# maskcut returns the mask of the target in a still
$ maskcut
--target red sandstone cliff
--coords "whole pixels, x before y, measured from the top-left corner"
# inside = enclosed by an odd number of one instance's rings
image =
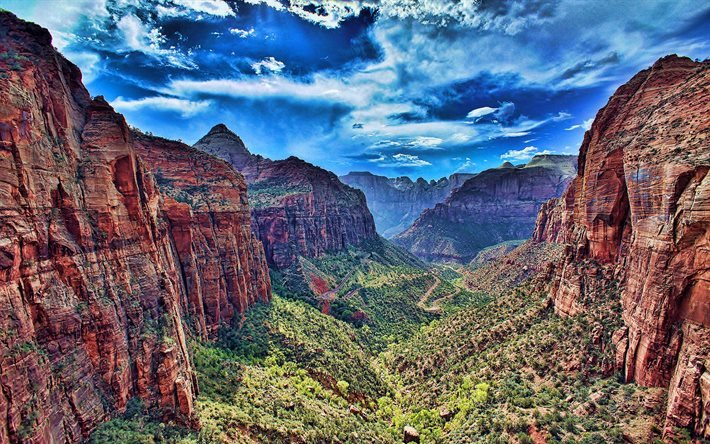
[[[136,141],[122,118],[101,99],[92,100],[81,82],[81,72],[53,49],[48,31],[3,12],[0,16],[0,50],[2,54],[0,84],[0,442],[79,442],[113,411],[121,411],[131,397],[141,397],[155,412],[187,422],[192,422],[195,384],[186,343],[191,330],[203,337],[257,300],[268,300],[270,289],[263,252],[250,232],[244,180],[223,162],[177,143],[141,137]],[[156,183],[157,169],[164,165],[165,184]],[[184,192],[194,201],[186,204],[177,201]]]
[[[567,155],[540,155],[535,157],[526,165],[516,167],[507,161],[500,167],[486,170],[467,180],[443,202],[423,212],[409,228],[393,238],[394,242],[406,248],[417,256],[429,260],[449,260],[466,262],[472,260],[482,249],[504,241],[530,238],[540,206],[549,199],[561,195],[575,173],[576,157]]]
[[[252,228],[263,243],[269,263],[279,268],[286,268],[294,264],[299,256],[319,257],[330,251],[340,251],[377,236],[373,217],[368,208],[363,193],[344,184],[332,173],[295,157],[275,161],[249,153],[241,139],[224,125],[219,124],[195,144],[196,148],[226,160],[242,173],[249,184],[249,199],[252,210]]]
[[[604,282],[614,278],[621,283],[621,298],[625,327],[614,334],[618,360],[626,380],[643,385],[669,387],[665,435],[670,436],[676,427],[690,428],[699,436],[710,437],[710,178],[708,174],[710,167],[710,64],[669,55],[636,75],[616,92],[597,116],[580,149],[579,173],[562,198],[548,202],[539,213],[534,239],[566,244],[566,257],[557,267],[551,292],[557,313],[570,316],[584,309],[585,300],[593,299]]]

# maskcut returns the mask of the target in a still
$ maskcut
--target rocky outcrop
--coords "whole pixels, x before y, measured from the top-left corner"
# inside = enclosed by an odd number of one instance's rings
[[[341,181],[355,188],[362,190],[367,199],[368,206],[373,214],[378,232],[388,239],[407,229],[425,209],[432,208],[438,203],[443,202],[452,192],[475,174],[459,173],[453,174],[447,178],[428,181],[422,178],[413,181],[407,177],[389,178],[372,174],[368,172],[353,172],[340,177]]]
[[[710,323],[710,152],[708,145],[710,102],[710,64],[669,55],[636,75],[616,92],[597,116],[580,149],[579,173],[563,197],[544,206],[538,218],[534,240],[562,243],[566,246],[566,257],[557,267],[551,291],[557,313],[568,315],[584,310],[585,302],[593,301],[603,283],[613,279],[619,282],[625,327],[614,335],[619,364],[626,380],[649,386],[669,387],[665,437],[671,436],[678,427],[691,429],[696,435],[709,437]]]
[[[253,300],[269,298],[268,276],[262,253],[250,234],[244,181],[225,164],[182,145],[143,138],[137,144],[123,118],[99,97],[93,101],[81,82],[81,72],[52,48],[50,34],[43,28],[21,21],[8,12],[0,12],[0,185],[0,442],[81,442],[100,422],[123,410],[130,399],[139,396],[156,414],[193,425],[193,399],[197,389],[187,348],[190,322],[196,333],[205,337],[234,313],[244,311]],[[172,189],[156,183],[154,167],[170,161]],[[175,196],[193,185],[206,188],[194,191],[200,205],[182,206]],[[190,255],[195,268],[221,284],[191,280]]]
[[[509,240],[529,238],[535,226],[536,217],[540,206],[552,197],[561,195],[576,171],[576,157],[560,155],[535,156],[527,165],[516,166],[507,163],[498,168],[486,170],[469,179],[443,202],[423,212],[411,227],[394,238],[395,243],[403,246],[419,257],[429,260],[470,261],[481,249]]]
[[[220,123],[195,144],[196,148],[219,157],[229,162],[243,174],[249,185],[249,199],[252,209],[252,228],[263,244],[268,262],[278,268],[287,268],[296,263],[299,256],[319,257],[330,251],[340,251],[377,236],[373,219],[367,207],[364,195],[359,191],[345,185],[332,173],[294,157],[276,161],[250,154],[239,137]]]
[[[262,246],[251,230],[250,208],[247,204],[247,184],[229,164],[203,152],[174,141],[134,133],[134,144],[137,154],[150,166],[163,197],[160,208],[166,220],[175,251],[180,281],[185,299],[180,302],[184,312],[189,314],[190,326],[204,338],[214,337],[219,326],[230,323],[235,316],[244,312],[257,301],[268,302],[271,292],[268,267]]]

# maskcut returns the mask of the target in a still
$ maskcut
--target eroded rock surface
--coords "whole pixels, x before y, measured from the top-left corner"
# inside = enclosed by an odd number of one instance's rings
[[[205,337],[235,313],[245,311],[253,301],[269,299],[269,284],[263,253],[251,234],[244,180],[222,162],[178,144],[141,137],[138,144],[124,121],[102,98],[92,99],[82,84],[80,70],[54,50],[47,30],[25,22],[6,12],[0,12],[0,50],[3,75],[0,79],[0,442],[79,442],[88,437],[98,423],[123,410],[130,399],[139,396],[153,411],[188,424],[194,424],[193,400],[196,390],[186,339],[193,332]],[[173,190],[185,190],[193,184],[206,187],[191,194],[201,203],[187,208],[175,200]],[[157,184],[154,167],[170,161],[173,188]],[[197,281],[191,278],[190,258],[196,263],[192,266],[207,277]]]
[[[440,261],[470,261],[484,248],[506,241],[530,238],[540,206],[552,197],[560,196],[575,174],[576,156],[542,155],[533,158],[527,165],[515,166],[507,162],[498,168],[486,170],[469,179],[443,202],[423,212],[410,228],[395,237],[394,241],[424,259]]]
[[[618,351],[618,361],[626,380],[649,386],[669,387],[665,434],[670,437],[678,427],[691,429],[699,436],[710,437],[708,386],[710,363],[710,216],[710,146],[707,139],[710,129],[710,64],[669,55],[638,74],[617,90],[597,116],[580,149],[579,173],[562,198],[546,203],[539,215],[533,239],[566,244],[566,258],[557,266],[551,292],[557,313],[572,315],[583,309],[605,282],[616,279],[621,285],[621,297],[625,327],[615,335]]]
[[[241,139],[224,125],[219,124],[195,144],[196,148],[226,160],[243,174],[249,185],[249,201],[252,208],[252,227],[263,244],[268,262],[278,268],[286,268],[294,264],[299,256],[319,257],[330,251],[339,251],[377,236],[373,217],[368,209],[363,193],[342,183],[334,174],[295,157],[275,161],[249,153]]]
[[[459,173],[453,174],[447,178],[428,181],[422,178],[413,181],[408,177],[389,178],[372,174],[368,172],[353,172],[340,177],[341,181],[355,188],[362,190],[367,199],[368,206],[373,214],[378,231],[386,238],[391,238],[408,228],[424,210],[444,201],[452,192],[476,174]]]

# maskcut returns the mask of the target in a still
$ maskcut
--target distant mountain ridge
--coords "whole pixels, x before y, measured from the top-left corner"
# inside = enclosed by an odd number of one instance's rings
[[[340,177],[341,181],[355,188],[362,190],[367,198],[368,206],[373,214],[377,228],[379,233],[388,238],[392,237],[408,228],[425,209],[433,207],[444,200],[450,195],[453,190],[459,187],[467,180],[476,175],[468,173],[456,173],[438,180],[427,181],[421,177],[415,181],[405,176],[394,178],[376,175],[369,172],[352,172]]]
[[[194,147],[231,163],[244,177],[249,185],[248,190],[249,201],[252,208],[252,228],[263,244],[269,264],[281,269],[290,267],[296,263],[298,256],[319,257],[330,251],[339,251],[377,237],[374,220],[367,207],[363,193],[342,183],[335,174],[292,156],[283,160],[273,160],[250,153],[241,139],[223,124],[218,124],[196,143]]]
[[[516,166],[508,162],[503,163],[500,167],[486,170],[469,179],[443,202],[423,212],[410,228],[396,236],[393,240],[424,260],[469,261],[482,249],[506,241],[531,237],[539,207],[550,198],[560,196],[576,173],[577,157],[570,155],[537,155],[527,164]]]

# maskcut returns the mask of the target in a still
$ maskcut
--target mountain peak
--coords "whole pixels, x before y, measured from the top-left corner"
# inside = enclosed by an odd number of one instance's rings
[[[228,134],[236,136],[236,134],[232,131],[223,123],[219,123],[212,127],[210,131],[206,134],[208,135],[223,134]]]
[[[515,168],[515,164],[514,166],[511,162],[508,161],[506,161],[502,163],[498,168],[503,169],[511,168]]]
[[[194,148],[207,152],[231,163],[236,166],[242,166],[251,155],[251,154],[240,137],[232,131],[223,123],[219,123],[213,127],[207,134],[194,144]]]

